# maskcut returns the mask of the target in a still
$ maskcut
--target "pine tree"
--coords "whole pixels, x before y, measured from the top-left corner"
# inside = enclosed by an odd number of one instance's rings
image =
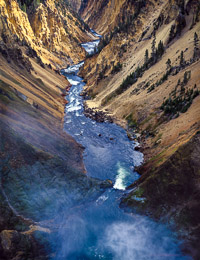
[[[22,8],[22,11],[26,12],[26,4],[25,3],[23,4],[21,10]]]
[[[180,60],[180,66],[183,67],[185,63],[183,51],[181,51]]]
[[[199,39],[198,40],[198,36],[196,32],[194,34],[194,46],[197,47]]]
[[[186,73],[185,71],[184,75],[183,84],[186,85],[188,81],[187,71]]]
[[[158,57],[161,57],[163,55],[164,51],[164,46],[162,41],[160,41],[158,45],[157,54]]]
[[[172,41],[172,40],[175,36],[175,25],[172,25],[170,30],[168,43]]]
[[[147,65],[149,60],[149,53],[147,48],[145,52],[144,64]]]
[[[169,58],[166,63],[167,67],[167,71],[169,71],[171,68],[171,60]]]
[[[193,58],[196,59],[197,58],[198,46],[198,41],[199,41],[197,33],[195,31],[194,36],[194,49]]]
[[[152,42],[151,47],[152,52],[151,55],[153,62],[154,64],[156,60],[156,46],[155,48],[156,42],[156,37],[155,34]]]

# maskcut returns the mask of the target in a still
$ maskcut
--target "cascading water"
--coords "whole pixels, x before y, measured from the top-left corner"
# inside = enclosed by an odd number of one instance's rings
[[[114,187],[106,190],[99,198],[94,201],[78,207],[72,210],[68,218],[60,218],[60,226],[56,244],[57,252],[53,259],[82,260],[90,259],[143,260],[155,259],[156,260],[164,259],[169,260],[185,260],[191,258],[181,255],[179,247],[181,242],[176,239],[176,234],[172,233],[166,226],[155,222],[149,218],[136,214],[128,214],[119,208],[120,199],[126,191],[125,188],[140,176],[134,170],[134,166],[142,163],[143,157],[141,153],[134,151],[135,144],[129,140],[124,129],[114,124],[108,123],[98,123],[84,116],[83,111],[83,99],[80,95],[84,86],[83,79],[76,75],[84,62],[81,62],[62,71],[72,85],[67,99],[69,102],[66,107],[65,125],[64,126],[65,131],[74,137],[78,143],[80,143],[85,147],[84,158],[84,163],[89,176],[104,180],[109,178],[114,182]],[[86,43],[82,45],[91,55],[97,45],[97,41],[90,43]]]

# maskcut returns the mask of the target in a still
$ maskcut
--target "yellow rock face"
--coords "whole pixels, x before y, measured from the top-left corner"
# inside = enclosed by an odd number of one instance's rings
[[[20,40],[26,39],[29,44],[33,44],[31,39],[34,39],[34,34],[29,22],[27,14],[22,11],[16,1],[1,0],[0,3],[0,13],[1,15],[0,20],[1,22],[0,30],[1,34],[2,32],[8,35],[13,34],[17,35]]]
[[[73,15],[68,9],[66,5],[62,5],[61,3],[50,0],[45,1],[43,5],[41,2],[38,6],[32,7],[31,11],[27,14],[21,10],[17,2],[13,0],[0,0],[0,34],[8,38],[14,35],[19,39],[24,41],[35,50],[42,60],[45,63],[54,65],[55,63],[61,66],[72,61],[76,63],[85,58],[85,50],[80,46],[79,42],[90,40],[90,36],[84,31],[83,26],[79,20],[73,16]]]

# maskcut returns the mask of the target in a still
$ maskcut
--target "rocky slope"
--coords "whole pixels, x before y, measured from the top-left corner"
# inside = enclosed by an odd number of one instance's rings
[[[198,230],[199,221],[192,223],[198,214],[198,189],[196,185],[199,181],[199,155],[198,150],[199,138],[195,137],[200,127],[200,78],[199,74],[200,62],[199,40],[200,36],[200,7],[199,2],[194,0],[186,1],[125,1],[120,1],[121,9],[109,8],[112,3],[117,5],[117,1],[104,1],[105,6],[101,7],[102,1],[83,1],[81,13],[84,19],[93,25],[94,17],[98,17],[98,21],[104,20],[107,11],[107,19],[113,19],[110,29],[105,25],[101,27],[101,22],[96,23],[97,32],[103,32],[104,36],[100,44],[99,52],[87,60],[81,73],[87,83],[86,91],[92,99],[87,102],[87,106],[109,112],[119,124],[126,126],[128,122],[130,138],[136,132],[142,147],[137,149],[143,150],[145,157],[145,163],[139,172],[143,175],[138,185],[138,195],[142,189],[142,196],[147,196],[148,203],[141,204],[144,206],[143,213],[152,212],[152,217],[163,218],[170,223],[175,219],[179,228],[184,231],[180,232],[182,236],[185,231],[190,241],[194,241],[193,250],[197,247],[195,243],[199,243]],[[134,191],[124,201],[134,209],[137,202]],[[199,259],[199,253],[194,252],[194,258]],[[181,195],[184,189],[187,189],[182,197]],[[196,155],[191,154],[193,148]],[[190,205],[192,213],[189,217]],[[87,7],[92,13],[87,13]],[[184,169],[181,174],[179,169]],[[170,199],[167,198],[170,191]],[[162,199],[158,199],[162,193]],[[187,178],[192,179],[189,183]],[[185,149],[189,149],[188,154]],[[184,206],[180,208],[184,201]]]

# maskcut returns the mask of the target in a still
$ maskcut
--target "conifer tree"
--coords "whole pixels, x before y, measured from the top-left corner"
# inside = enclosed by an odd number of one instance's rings
[[[26,4],[25,3],[23,4],[21,10],[22,8],[22,11],[26,12]]]
[[[156,37],[154,33],[154,36],[151,46],[152,53],[151,51],[151,57],[153,61],[153,63],[155,63],[156,55],[156,46],[155,48],[156,44]]]
[[[169,58],[166,63],[167,67],[167,70],[170,70],[171,68],[171,60]]]
[[[199,39],[198,40],[198,36],[196,32],[194,34],[194,46],[197,47]]]
[[[168,42],[172,41],[172,40],[175,36],[175,25],[172,25],[170,30],[169,37],[169,41]]]
[[[158,45],[157,54],[158,57],[161,57],[163,55],[164,51],[164,46],[162,41],[160,41]]]
[[[181,51],[180,60],[180,66],[183,67],[185,63],[183,51]]]
[[[146,66],[149,60],[149,53],[147,48],[145,52],[144,64],[146,64]]]
[[[194,49],[193,58],[196,59],[197,58],[196,55],[197,57],[198,45],[198,41],[199,41],[197,33],[195,31],[194,36]]]

